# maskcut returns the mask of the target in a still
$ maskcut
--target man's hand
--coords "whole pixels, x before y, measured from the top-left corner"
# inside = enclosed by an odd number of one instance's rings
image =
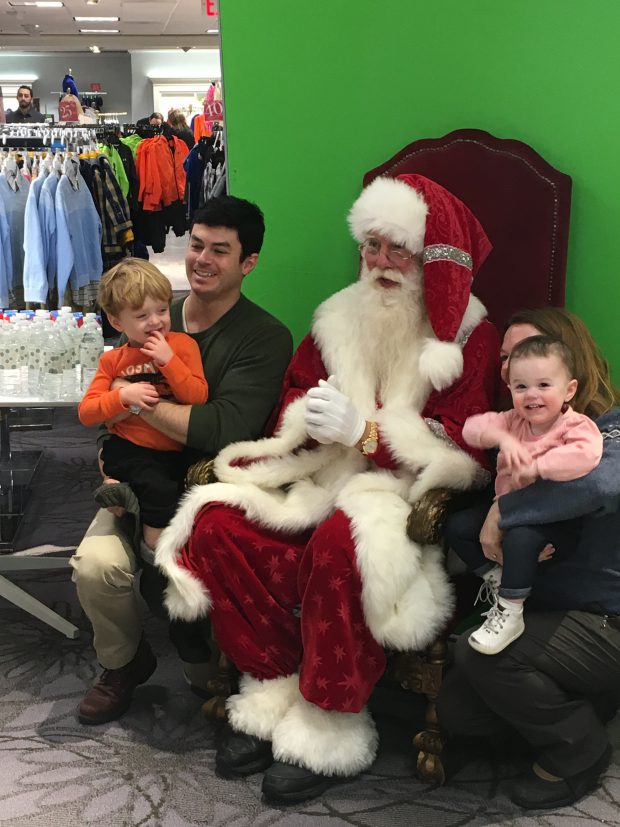
[[[150,335],[141,350],[142,353],[151,359],[160,367],[165,366],[170,360],[174,354],[172,349],[161,332],[157,331]]]
[[[492,562],[502,565],[503,563],[502,545],[503,533],[499,528],[500,514],[497,502],[494,502],[490,508],[480,533],[479,538],[482,548],[484,556]]]
[[[515,481],[521,488],[531,484],[536,481],[539,477],[538,463],[535,459],[531,464],[515,472],[512,475]]]
[[[352,447],[360,440],[366,426],[366,421],[357,410],[349,398],[340,391],[335,376],[330,376],[327,381],[319,380],[319,386],[312,388],[307,392],[306,402],[305,422],[308,435],[317,441],[324,444],[339,443]]]
[[[126,509],[122,506],[110,506],[105,509],[116,517],[120,518],[126,513]],[[111,478],[104,478],[104,484],[113,484],[118,483],[121,481]]]
[[[153,409],[157,404],[159,400],[159,395],[155,387],[147,382],[137,382],[121,388],[120,393],[120,399],[124,406],[137,405],[143,409],[148,411]]]
[[[100,472],[102,476],[104,484],[111,484],[119,482],[118,480],[112,478],[106,477],[103,466],[102,457],[102,450],[100,449],[97,454],[97,458]],[[126,511],[122,506],[114,506],[106,508],[110,513],[119,518],[123,516]]]

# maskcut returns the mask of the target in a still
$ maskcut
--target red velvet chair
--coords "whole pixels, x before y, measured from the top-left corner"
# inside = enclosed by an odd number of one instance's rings
[[[547,305],[563,306],[570,208],[571,178],[553,168],[530,147],[518,141],[498,139],[483,130],[456,130],[441,138],[416,141],[364,176],[364,186],[379,175],[397,176],[402,173],[422,174],[440,183],[464,201],[481,222],[494,248],[475,279],[473,291],[487,307],[490,319],[502,330],[509,316],[520,308]],[[424,730],[413,739],[418,752],[417,767],[421,777],[441,783],[445,779],[441,758],[442,745],[435,706],[446,659],[445,635],[423,652],[390,653],[388,671],[405,689],[426,695],[427,705]],[[418,542],[435,543],[441,539],[441,524],[450,500],[450,492],[436,490],[416,504],[409,519],[409,535]],[[219,676],[209,685],[214,697],[202,707],[206,717],[218,719],[225,717],[225,700],[234,687],[234,672],[226,658],[221,657]],[[191,468],[188,484],[209,482],[212,463],[206,461]]]
[[[493,251],[480,269],[471,289],[487,307],[490,318],[502,332],[511,314],[522,308],[549,305],[563,307],[571,195],[571,178],[550,166],[534,149],[519,141],[499,139],[481,130],[465,129],[452,132],[440,138],[420,140],[410,144],[385,163],[366,173],[363,180],[364,187],[380,174],[392,177],[406,173],[418,173],[437,181],[465,202],[480,221],[493,245]],[[435,706],[446,660],[446,634],[423,652],[392,653],[389,658],[388,674],[405,688],[427,696],[425,729],[413,739],[418,752],[417,767],[422,777],[441,783],[445,779],[441,758],[442,745]],[[414,506],[409,521],[409,535],[417,542],[440,542],[442,522],[450,505],[450,491],[433,491]]]

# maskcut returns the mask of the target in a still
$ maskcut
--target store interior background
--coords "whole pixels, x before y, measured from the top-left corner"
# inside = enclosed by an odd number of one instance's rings
[[[105,0],[62,0],[63,6],[56,8],[39,7],[16,0],[0,0],[0,83],[5,108],[16,108],[15,94],[20,83],[31,84],[38,109],[57,118],[63,78],[68,73],[73,75],[81,94],[92,92],[91,84],[101,91],[102,111],[120,124],[133,123],[155,111],[166,113],[172,108],[182,108],[190,124],[193,115],[202,111],[205,94],[211,82],[221,80],[218,0]],[[170,279],[174,290],[183,290],[187,285],[183,260],[187,237],[179,239],[170,232],[164,253],[151,255],[151,259]],[[106,29],[107,33],[80,34],[80,28]],[[112,17],[118,20],[86,21],[75,18]]]

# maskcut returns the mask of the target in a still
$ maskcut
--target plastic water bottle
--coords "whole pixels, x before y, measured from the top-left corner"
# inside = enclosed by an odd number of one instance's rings
[[[64,347],[65,353],[61,386],[61,396],[65,399],[77,399],[80,394],[79,372],[81,335],[77,328],[77,324],[69,311],[58,316],[56,327]]]
[[[14,397],[19,396],[21,390],[20,383],[21,379],[19,345],[15,332],[15,324],[4,324],[1,330],[0,347],[0,384],[3,396]]]
[[[29,368],[28,361],[28,354],[31,323],[23,316],[19,316],[16,321],[12,326],[13,330],[13,334],[17,343],[19,370],[19,379],[17,395],[22,396],[27,396],[28,392],[28,372]]]
[[[67,355],[66,349],[59,332],[53,323],[45,332],[42,343],[41,354],[41,391],[44,398],[50,400],[57,400],[61,398],[63,373],[65,366]]]
[[[86,319],[84,324],[80,350],[80,361],[82,369],[82,391],[85,392],[93,379],[97,369],[100,357],[104,349],[104,343],[102,329],[96,322]]]
[[[41,354],[42,340],[45,334],[45,328],[43,320],[39,316],[35,318],[30,325],[28,345],[28,393],[32,396],[39,396],[41,392],[40,382],[41,374]]]

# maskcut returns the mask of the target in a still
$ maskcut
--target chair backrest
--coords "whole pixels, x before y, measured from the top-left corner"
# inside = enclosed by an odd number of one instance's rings
[[[479,272],[473,285],[473,291],[487,307],[489,317],[501,332],[512,313],[525,307],[564,306],[565,282],[572,179],[550,166],[535,150],[520,141],[499,139],[482,130],[465,129],[454,131],[440,138],[420,140],[410,144],[382,165],[366,173],[363,180],[364,187],[380,174],[392,177],[406,173],[418,173],[438,182],[462,200],[479,219],[493,245],[493,250]]]

